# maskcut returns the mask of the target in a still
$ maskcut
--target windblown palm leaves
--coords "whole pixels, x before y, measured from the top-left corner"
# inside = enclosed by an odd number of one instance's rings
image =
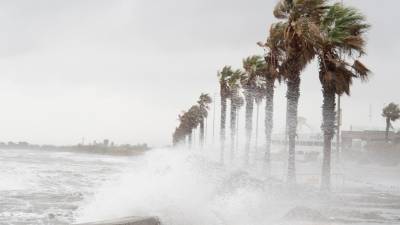
[[[326,9],[327,0],[280,0],[274,10],[275,17],[284,21],[275,24],[271,27],[270,36],[271,41],[275,42],[275,46],[280,50],[274,52],[280,54],[283,59],[280,68],[281,74],[288,79],[296,77],[315,56],[315,51],[314,46],[310,45],[313,36],[311,34],[318,30],[318,24]]]
[[[356,56],[360,56],[364,54],[365,41],[363,34],[368,30],[369,25],[365,23],[365,18],[355,9],[349,7],[345,7],[340,4],[335,4],[329,8],[325,16],[321,20],[319,36],[314,35],[313,41],[318,49],[318,55],[320,63],[320,80],[325,88],[340,95],[344,93],[350,95],[350,87],[353,78],[359,78],[363,80],[367,79],[369,71],[360,61],[354,59],[352,63],[346,62],[345,56],[350,59]]]

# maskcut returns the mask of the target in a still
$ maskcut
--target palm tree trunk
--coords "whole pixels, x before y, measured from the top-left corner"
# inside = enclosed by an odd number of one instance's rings
[[[321,189],[325,190],[329,190],[331,185],[331,144],[335,131],[335,93],[333,89],[325,87],[323,87],[323,103],[322,107],[323,113],[323,120],[322,129],[324,137],[323,156],[322,170],[321,183]]]
[[[190,130],[188,134],[188,141],[189,149],[193,148],[192,147],[192,130]]]
[[[235,140],[236,142],[235,149],[239,149],[239,123],[240,115],[239,117],[240,113],[240,108],[237,107],[236,110],[236,127]]]
[[[300,74],[296,74],[287,81],[287,101],[288,105],[287,110],[287,117],[288,137],[289,141],[288,160],[288,175],[287,179],[288,183],[292,184],[296,182],[296,178],[295,155],[295,142],[296,138],[297,120],[297,116],[298,104],[300,93]]]
[[[225,142],[226,132],[226,119],[227,103],[227,99],[222,94],[221,97],[221,106],[220,125],[220,160],[222,164],[224,161]]]
[[[388,116],[386,119],[386,127],[385,138],[386,142],[389,142],[389,135],[390,123],[390,119]]]
[[[245,162],[246,166],[249,162],[250,148],[251,137],[252,133],[252,123],[254,103],[254,98],[252,92],[251,94],[251,90],[246,90],[245,93],[246,106],[245,119],[246,141],[245,139]]]
[[[199,125],[200,127],[199,137],[200,141],[199,139],[200,148],[203,148],[204,146],[204,135],[205,137],[204,132],[205,132],[204,125],[204,119],[203,117],[200,121]]]
[[[271,159],[270,157],[271,153],[271,140],[273,125],[273,108],[274,84],[274,80],[272,79],[267,79],[266,84],[266,95],[265,116],[265,133],[266,143],[265,156],[265,160],[267,164],[268,167],[270,167]]]
[[[256,123],[255,138],[255,151],[257,154],[258,146],[258,138],[259,126],[258,122],[259,124],[259,111],[260,103],[257,103],[256,114]]]
[[[230,156],[232,161],[234,158],[235,144],[236,126],[236,119],[237,109],[236,104],[234,100],[235,99],[231,99],[230,112],[230,129],[231,131],[230,136],[231,156]]]
[[[193,136],[192,140],[193,138],[192,143],[192,147],[193,145],[195,149],[196,147],[196,137],[197,139],[196,135],[196,131],[197,131],[195,127],[192,132],[192,138]]]

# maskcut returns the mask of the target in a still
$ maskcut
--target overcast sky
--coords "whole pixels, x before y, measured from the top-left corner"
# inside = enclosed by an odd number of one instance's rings
[[[160,0],[156,1],[140,0],[123,1],[117,0],[24,0],[2,0],[0,7],[0,141],[27,141],[39,144],[75,144],[84,137],[88,141],[108,138],[118,143],[129,143],[146,142],[154,146],[170,144],[172,131],[177,124],[177,115],[194,103],[201,92],[214,93],[218,91],[216,73],[225,63],[240,68],[242,58],[252,54],[263,54],[262,49],[256,46],[256,42],[265,40],[268,28],[275,20],[272,16],[272,10],[277,0]],[[368,84],[356,81],[352,89],[352,96],[343,98],[343,120],[345,129],[362,125],[383,128],[384,123],[380,115],[383,104],[392,101],[400,104],[398,67],[400,56],[400,31],[398,27],[400,2],[396,0],[344,0],[347,4],[358,7],[367,17],[372,26],[368,36],[368,55],[362,59],[374,73]],[[315,64],[311,64],[302,75],[299,115],[306,117],[314,129],[318,132],[321,120],[321,89]],[[285,85],[277,86],[275,120],[275,131],[279,132],[284,125],[285,109]],[[372,120],[368,119],[370,104],[372,109]]]

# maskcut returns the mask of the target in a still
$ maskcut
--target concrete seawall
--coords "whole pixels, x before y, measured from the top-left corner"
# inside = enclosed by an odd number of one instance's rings
[[[102,221],[86,223],[78,224],[74,224],[77,225],[160,225],[158,218],[154,217],[127,217],[125,218],[118,219],[112,220]]]

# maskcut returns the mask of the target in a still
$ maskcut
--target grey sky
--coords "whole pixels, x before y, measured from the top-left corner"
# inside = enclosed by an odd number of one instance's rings
[[[237,1],[219,0],[178,0],[150,1],[140,0],[124,1],[86,0],[62,1],[58,0],[18,1],[0,1],[0,101],[2,106],[0,112],[0,141],[13,141],[26,140],[33,143],[74,144],[84,137],[88,140],[109,138],[119,143],[147,142],[154,145],[170,144],[172,130],[177,124],[177,114],[194,103],[201,92],[213,93],[217,91],[216,71],[226,64],[239,67],[243,58],[251,54],[262,54],[262,50],[254,43],[264,40],[270,24],[275,21],[271,14],[276,1],[260,0]],[[398,0],[345,0],[344,2],[357,7],[365,14],[372,25],[369,35],[368,54],[363,60],[375,72],[369,83],[355,82],[351,97],[343,99],[344,128],[348,129],[350,125],[358,126],[362,124],[378,127],[384,127],[380,114],[383,104],[392,101],[399,103],[398,87],[400,80],[396,68],[400,53],[400,32],[395,23],[400,20],[397,9],[400,5]],[[318,131],[321,119],[320,105],[322,101],[316,66],[312,63],[304,73],[299,115],[306,117],[313,127]],[[276,132],[283,128],[285,114],[284,84],[277,88],[275,120]],[[369,103],[372,107],[373,120],[369,123]]]

